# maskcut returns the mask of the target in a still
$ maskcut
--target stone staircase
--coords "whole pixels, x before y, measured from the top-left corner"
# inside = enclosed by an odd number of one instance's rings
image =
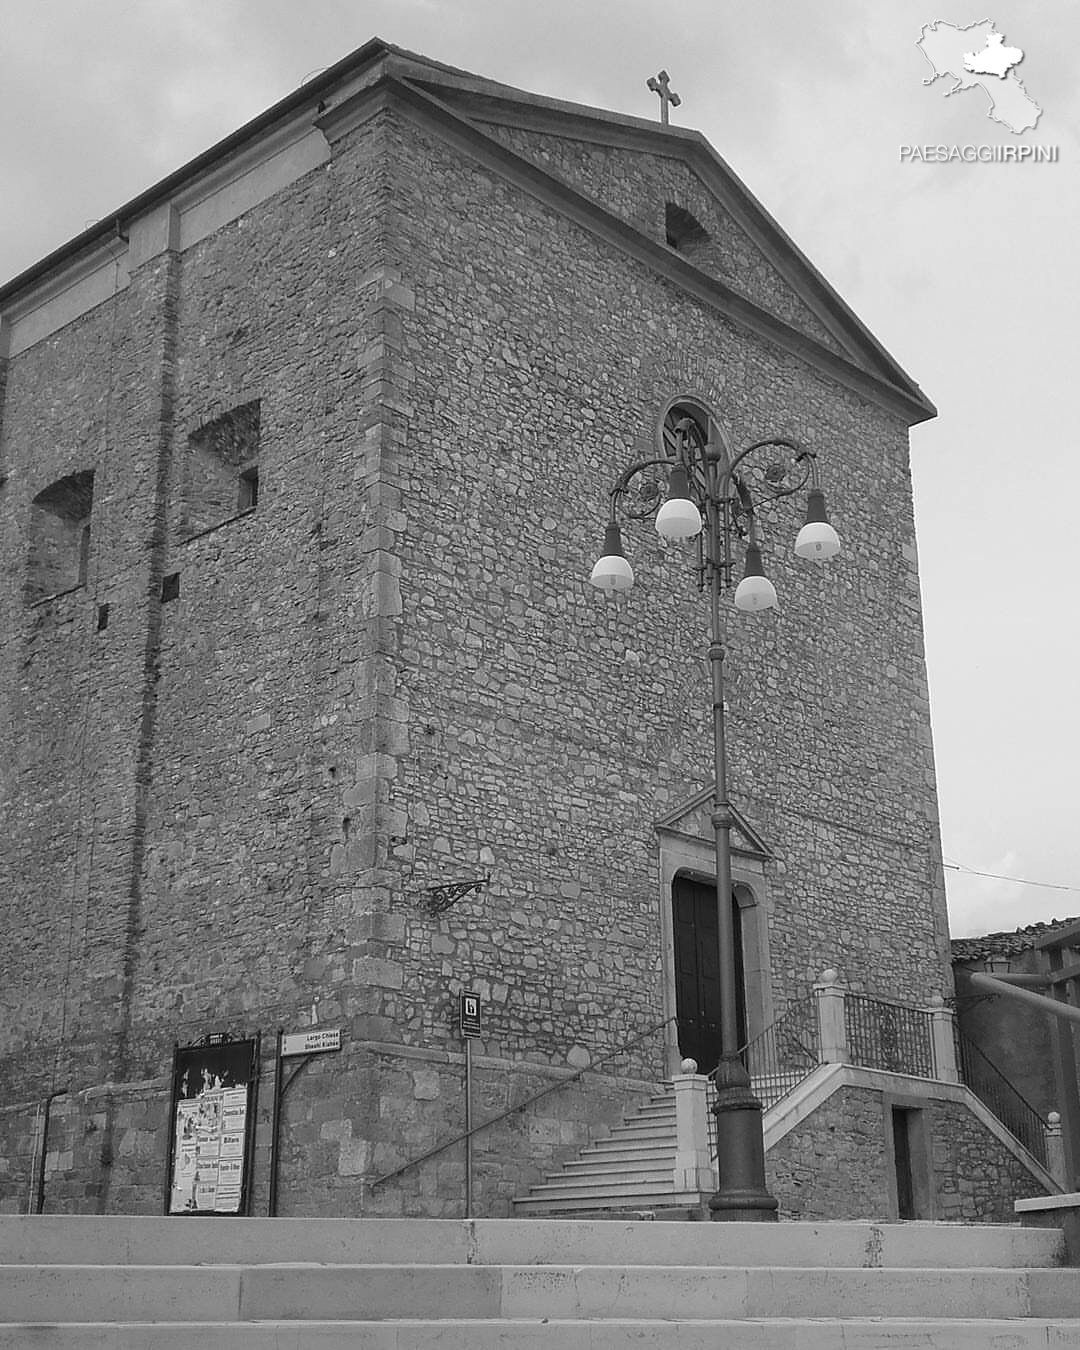
[[[0,1350],[350,1350],[613,1350],[633,1344],[655,1350],[963,1350],[1063,1350],[1080,1345],[1080,1272],[1065,1267],[1061,1230],[1003,1226],[685,1223],[606,1221],[162,1218],[4,1216],[0,1218]]]
[[[552,1214],[583,1214],[603,1210],[649,1211],[701,1207],[704,1198],[698,1190],[674,1192],[672,1182],[676,1150],[676,1111],[674,1095],[669,1088],[649,1098],[606,1137],[584,1147],[578,1155],[544,1181],[531,1186],[528,1195],[513,1200],[515,1215],[530,1217]]]
[[[611,1212],[639,1214],[645,1211],[667,1218],[673,1211],[705,1218],[705,1206],[716,1185],[714,1158],[716,1151],[715,1119],[710,1110],[704,1111],[701,1126],[709,1149],[698,1170],[698,1188],[673,1185],[674,1176],[688,1177],[687,1171],[675,1172],[678,1149],[678,1127],[674,1083],[669,1081],[604,1138],[584,1147],[578,1155],[513,1201],[515,1215],[526,1217],[600,1215]],[[753,1079],[753,1090],[768,1111],[792,1092],[807,1076],[803,1073],[781,1071]]]

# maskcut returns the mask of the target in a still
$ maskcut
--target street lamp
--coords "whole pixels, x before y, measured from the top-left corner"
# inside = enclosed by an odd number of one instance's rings
[[[671,541],[698,538],[698,587],[709,589],[711,614],[709,658],[711,672],[715,791],[713,816],[719,949],[721,1054],[715,1073],[719,1188],[709,1201],[712,1219],[775,1220],[777,1201],[766,1191],[762,1110],[740,1055],[730,845],[732,814],[728,797],[724,710],[722,591],[732,586],[734,543],[746,540],[744,575],[734,590],[734,605],[747,613],[775,607],[777,592],[764,574],[756,509],[809,486],[806,521],[796,538],[795,553],[805,559],[824,560],[838,553],[841,541],[827,519],[814,453],[785,438],[767,438],[734,453],[718,425],[698,403],[674,404],[663,422],[664,457],[637,461],[618,476],[610,492],[610,513],[603,554],[589,576],[593,585],[613,593],[629,589],[635,576],[622,548],[618,514],[640,519],[654,513],[657,532]],[[660,505],[657,475],[668,474],[667,499]],[[641,476],[637,502],[629,498],[631,483]]]

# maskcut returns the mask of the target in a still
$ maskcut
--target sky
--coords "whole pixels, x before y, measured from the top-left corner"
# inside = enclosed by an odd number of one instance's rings
[[[940,415],[912,432],[912,466],[946,878],[953,936],[975,935],[1080,914],[1080,709],[1075,541],[1080,535],[1080,458],[1073,408],[1078,350],[1080,177],[1080,8],[1066,0],[972,5],[972,0],[682,0],[677,5],[646,0],[352,0],[82,0],[0,0],[0,280],[5,282],[374,36],[531,92],[643,117],[658,115],[647,81],[663,66],[682,100],[671,121],[701,131],[887,349],[933,400]],[[962,27],[987,19],[1024,55],[1015,73],[1042,112],[1034,128],[1018,134],[987,117],[990,102],[979,87],[948,95],[916,45],[924,25],[942,21]],[[921,162],[901,159],[901,146],[1056,146],[1056,163]]]

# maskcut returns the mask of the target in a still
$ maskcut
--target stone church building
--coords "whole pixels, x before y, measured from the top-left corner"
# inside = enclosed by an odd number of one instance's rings
[[[498,1216],[710,1049],[713,987],[694,980],[715,946],[706,599],[696,586],[694,548],[665,544],[646,520],[624,532],[638,584],[616,599],[589,587],[613,479],[630,461],[655,453],[671,410],[704,409],[737,445],[784,435],[814,450],[844,551],[821,568],[789,553],[803,505],[780,502],[766,521],[765,557],[781,608],[728,616],[728,730],[744,1028],[754,1042],[810,1007],[801,1043],[815,1074],[766,1114],[769,1180],[786,1217],[1008,1217],[1014,1195],[1040,1193],[1049,1181],[957,1083],[947,1035],[951,983],[908,457],[908,430],[935,410],[699,133],[522,93],[374,40],[0,289],[0,1209],[160,1213],[195,1157],[202,1090],[220,1095],[220,1182],[243,1161],[243,1199],[218,1208],[287,1214],[462,1213],[466,1060],[461,994],[476,995],[481,1025],[469,1040],[473,1212]],[[896,1050],[909,1025],[927,1053]]]

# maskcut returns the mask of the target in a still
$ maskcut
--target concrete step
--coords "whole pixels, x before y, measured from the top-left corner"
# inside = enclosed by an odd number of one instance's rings
[[[676,1112],[674,1096],[662,1098],[655,1098],[639,1106],[633,1114],[625,1118],[627,1123],[631,1123],[635,1120],[641,1118],[654,1118],[674,1121]]]
[[[580,1151],[579,1158],[592,1157],[601,1158],[640,1155],[644,1158],[673,1158],[675,1154],[674,1141],[636,1140],[611,1140],[587,1146]]]
[[[0,1217],[0,1350],[379,1350],[622,1350],[630,1344],[653,1350],[949,1350],[1075,1350],[1080,1344],[1080,1272],[1065,1266],[1062,1230],[925,1224],[767,1224],[546,1220],[229,1219]]]
[[[632,1168],[639,1166],[671,1168],[674,1164],[675,1153],[669,1146],[663,1145],[646,1144],[601,1150],[588,1150],[567,1161],[560,1170],[571,1169],[579,1165],[590,1166],[594,1164],[621,1166]]]
[[[621,1155],[584,1156],[567,1162],[559,1172],[550,1174],[548,1180],[563,1176],[578,1178],[583,1174],[600,1175],[625,1174],[632,1171],[635,1177],[642,1176],[650,1168],[665,1175],[670,1182],[675,1154],[660,1151],[644,1156],[641,1151],[634,1150]]]
[[[652,1178],[610,1176],[585,1176],[578,1179],[560,1178],[532,1186],[527,1196],[520,1200],[541,1201],[555,1199],[590,1199],[595,1202],[614,1199],[624,1206],[630,1196],[635,1204],[637,1197],[645,1197],[653,1204],[672,1194],[672,1179],[665,1174]]]
[[[580,1167],[568,1172],[552,1174],[542,1185],[559,1187],[570,1186],[575,1188],[599,1186],[604,1187],[614,1184],[652,1187],[656,1186],[670,1190],[672,1186],[672,1172],[670,1167],[650,1167],[639,1166],[632,1168],[617,1166],[609,1169]]]
[[[616,1127],[609,1135],[595,1141],[586,1147],[592,1148],[611,1143],[617,1143],[628,1139],[666,1142],[670,1145],[674,1146],[675,1134],[674,1122],[669,1126],[662,1122],[646,1121],[630,1126]]]
[[[276,1218],[115,1216],[0,1215],[0,1264],[48,1265],[325,1264],[576,1264],[933,1268],[966,1267],[1014,1269],[1062,1265],[1065,1255],[1061,1229],[918,1222],[883,1224],[865,1222],[680,1224],[659,1222],[489,1219]]]
[[[667,1173],[626,1176],[622,1173],[604,1174],[585,1174],[569,1177],[557,1176],[548,1181],[536,1184],[522,1200],[550,1201],[562,1198],[585,1198],[593,1200],[596,1210],[602,1210],[606,1202],[614,1198],[623,1209],[627,1195],[647,1197],[649,1207],[654,1208],[673,1193],[671,1178]]]
[[[622,1121],[613,1128],[618,1129],[632,1128],[641,1123],[669,1125],[673,1128],[676,1116],[674,1101],[669,1104],[651,1106],[647,1104],[639,1107],[631,1114],[624,1117]]]
[[[1080,1314],[1077,1271],[1070,1269],[964,1269],[941,1271],[882,1268],[775,1268],[771,1267],[511,1265],[264,1265],[252,1266],[61,1266],[0,1266],[0,1318],[26,1324],[88,1322],[220,1322],[396,1319],[404,1313],[419,1319],[647,1319],[669,1315],[686,1320],[789,1318],[917,1317],[931,1313],[936,1320],[991,1318],[1066,1318]]]
[[[679,1214],[688,1214],[702,1209],[703,1202],[701,1194],[696,1192],[680,1194],[668,1188],[661,1194],[630,1194],[614,1200],[606,1200],[590,1192],[575,1197],[559,1196],[549,1199],[536,1199],[525,1197],[514,1201],[515,1213],[525,1218],[550,1220],[563,1219],[578,1221],[580,1216],[587,1220],[602,1219],[607,1215],[613,1220],[620,1218],[631,1221],[663,1219]]]
[[[625,1350],[630,1345],[656,1350],[829,1350],[1032,1350],[1076,1350],[1080,1328],[1076,1320],[1036,1319],[825,1319],[686,1320],[680,1319],[544,1319],[426,1320],[409,1317],[390,1321],[338,1320],[178,1323],[87,1323],[59,1326],[0,1324],[0,1350],[210,1350]]]

